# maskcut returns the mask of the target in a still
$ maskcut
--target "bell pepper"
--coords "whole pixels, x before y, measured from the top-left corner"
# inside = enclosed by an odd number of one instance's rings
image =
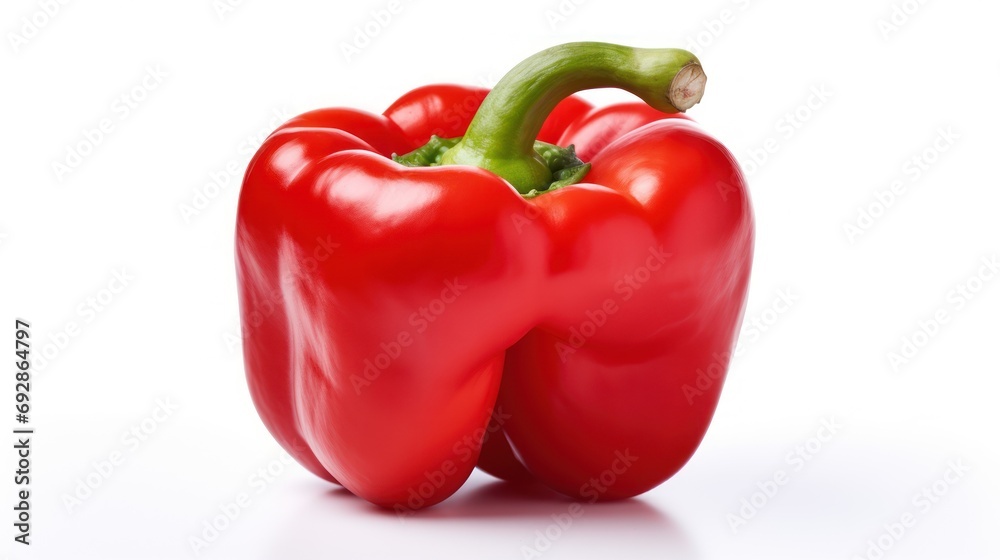
[[[492,89],[445,85],[421,87],[402,96],[381,115],[345,108],[320,109],[293,118],[269,135],[248,166],[241,190],[236,227],[236,251],[246,372],[251,396],[263,422],[280,444],[308,470],[375,504],[405,512],[432,505],[455,493],[475,467],[510,481],[537,481],[568,496],[589,500],[626,498],[645,492],[673,476],[693,454],[711,422],[744,309],[755,229],[745,181],[731,153],[681,113],[701,100],[706,77],[693,54],[679,49],[638,49],[602,43],[576,43],[552,47],[521,62]],[[584,88],[621,87],[644,101],[595,108],[572,94]],[[708,387],[696,383],[710,367],[719,381]]]

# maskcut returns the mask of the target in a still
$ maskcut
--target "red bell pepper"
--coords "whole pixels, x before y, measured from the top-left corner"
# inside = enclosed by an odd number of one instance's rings
[[[687,118],[670,118],[700,101],[705,77],[695,56],[677,49],[637,49],[598,43],[576,43],[545,50],[516,66],[492,91],[460,86],[427,86],[406,94],[380,116],[351,109],[324,109],[303,114],[282,125],[265,141],[246,171],[238,208],[236,247],[246,370],[252,398],[266,426],[285,449],[309,470],[378,505],[407,511],[437,503],[456,491],[475,466],[509,480],[536,480],[567,495],[590,500],[624,498],[650,490],[677,472],[701,443],[718,401],[722,379],[693,400],[685,392],[709,366],[726,371],[745,303],[753,244],[753,218],[744,179],[731,153]],[[595,108],[571,94],[592,87],[622,87],[646,101]]]

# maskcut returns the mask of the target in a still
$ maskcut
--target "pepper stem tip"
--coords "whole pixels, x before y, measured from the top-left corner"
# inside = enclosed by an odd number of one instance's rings
[[[679,70],[671,82],[667,96],[670,103],[681,112],[691,108],[701,100],[704,93],[707,78],[700,64],[696,62],[692,62]]]

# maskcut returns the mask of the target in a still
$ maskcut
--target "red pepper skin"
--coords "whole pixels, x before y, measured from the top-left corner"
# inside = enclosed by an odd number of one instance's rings
[[[406,510],[430,506],[453,494],[478,462],[486,471],[513,480],[535,479],[567,495],[594,500],[634,496],[666,480],[687,461],[705,433],[719,397],[723,380],[703,390],[695,383],[699,372],[717,363],[725,370],[745,303],[753,240],[753,218],[744,180],[732,155],[694,124],[633,104],[596,109],[572,96],[556,107],[539,136],[541,140],[576,145],[593,165],[585,181],[526,200],[495,174],[466,166],[404,168],[386,157],[420,147],[431,135],[462,136],[486,91],[478,88],[430,85],[403,96],[381,116],[341,108],[316,111],[292,119],[267,139],[249,166],[239,200],[236,247],[246,368],[251,394],[265,425],[286,450],[311,471],[376,504]]]
[[[644,103],[624,103],[603,107],[593,108],[576,116],[562,131],[557,140],[551,142],[563,146],[574,145],[578,156],[584,161],[590,161],[610,143],[627,133],[647,124],[667,118],[688,119],[683,113],[664,114]]]
[[[548,317],[508,351],[499,405],[511,416],[502,429],[531,474],[552,488],[583,499],[616,499],[644,493],[673,475],[689,459],[705,434],[718,401],[723,379],[696,395],[698,373],[716,365],[726,370],[743,311],[752,254],[753,221],[741,174],[729,153],[690,122],[673,118],[633,131],[595,155],[589,181],[606,187],[592,190],[581,187],[537,198],[553,248],[552,255],[580,256],[553,261]],[[582,348],[573,347],[574,328],[586,342]]]

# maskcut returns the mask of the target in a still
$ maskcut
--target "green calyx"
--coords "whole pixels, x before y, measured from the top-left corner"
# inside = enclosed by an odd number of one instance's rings
[[[572,149],[545,144],[540,147],[536,140],[545,120],[561,100],[581,90],[611,87],[620,88],[635,94],[652,107],[666,113],[683,112],[702,100],[706,78],[698,60],[692,53],[679,49],[641,49],[605,43],[584,42],[559,45],[540,52],[522,61],[503,77],[485,99],[473,118],[464,137],[430,144],[400,158],[406,162],[433,161],[429,165],[473,165],[492,172],[506,180],[522,195],[533,196],[582,179],[589,167],[578,159]]]
[[[450,138],[442,138],[435,135],[432,135],[428,143],[415,150],[403,155],[392,154],[392,160],[407,167],[427,167],[440,165],[444,153],[460,141],[462,137]]]
[[[522,193],[525,198],[530,198],[555,189],[582,181],[591,166],[578,158],[573,145],[564,148],[559,146],[535,140],[533,144],[533,151],[543,162],[550,175],[550,181],[542,186]],[[392,160],[407,167],[431,167],[441,165],[445,154],[462,140],[462,138],[442,138],[433,135],[428,143],[413,151],[403,155],[393,154]]]

